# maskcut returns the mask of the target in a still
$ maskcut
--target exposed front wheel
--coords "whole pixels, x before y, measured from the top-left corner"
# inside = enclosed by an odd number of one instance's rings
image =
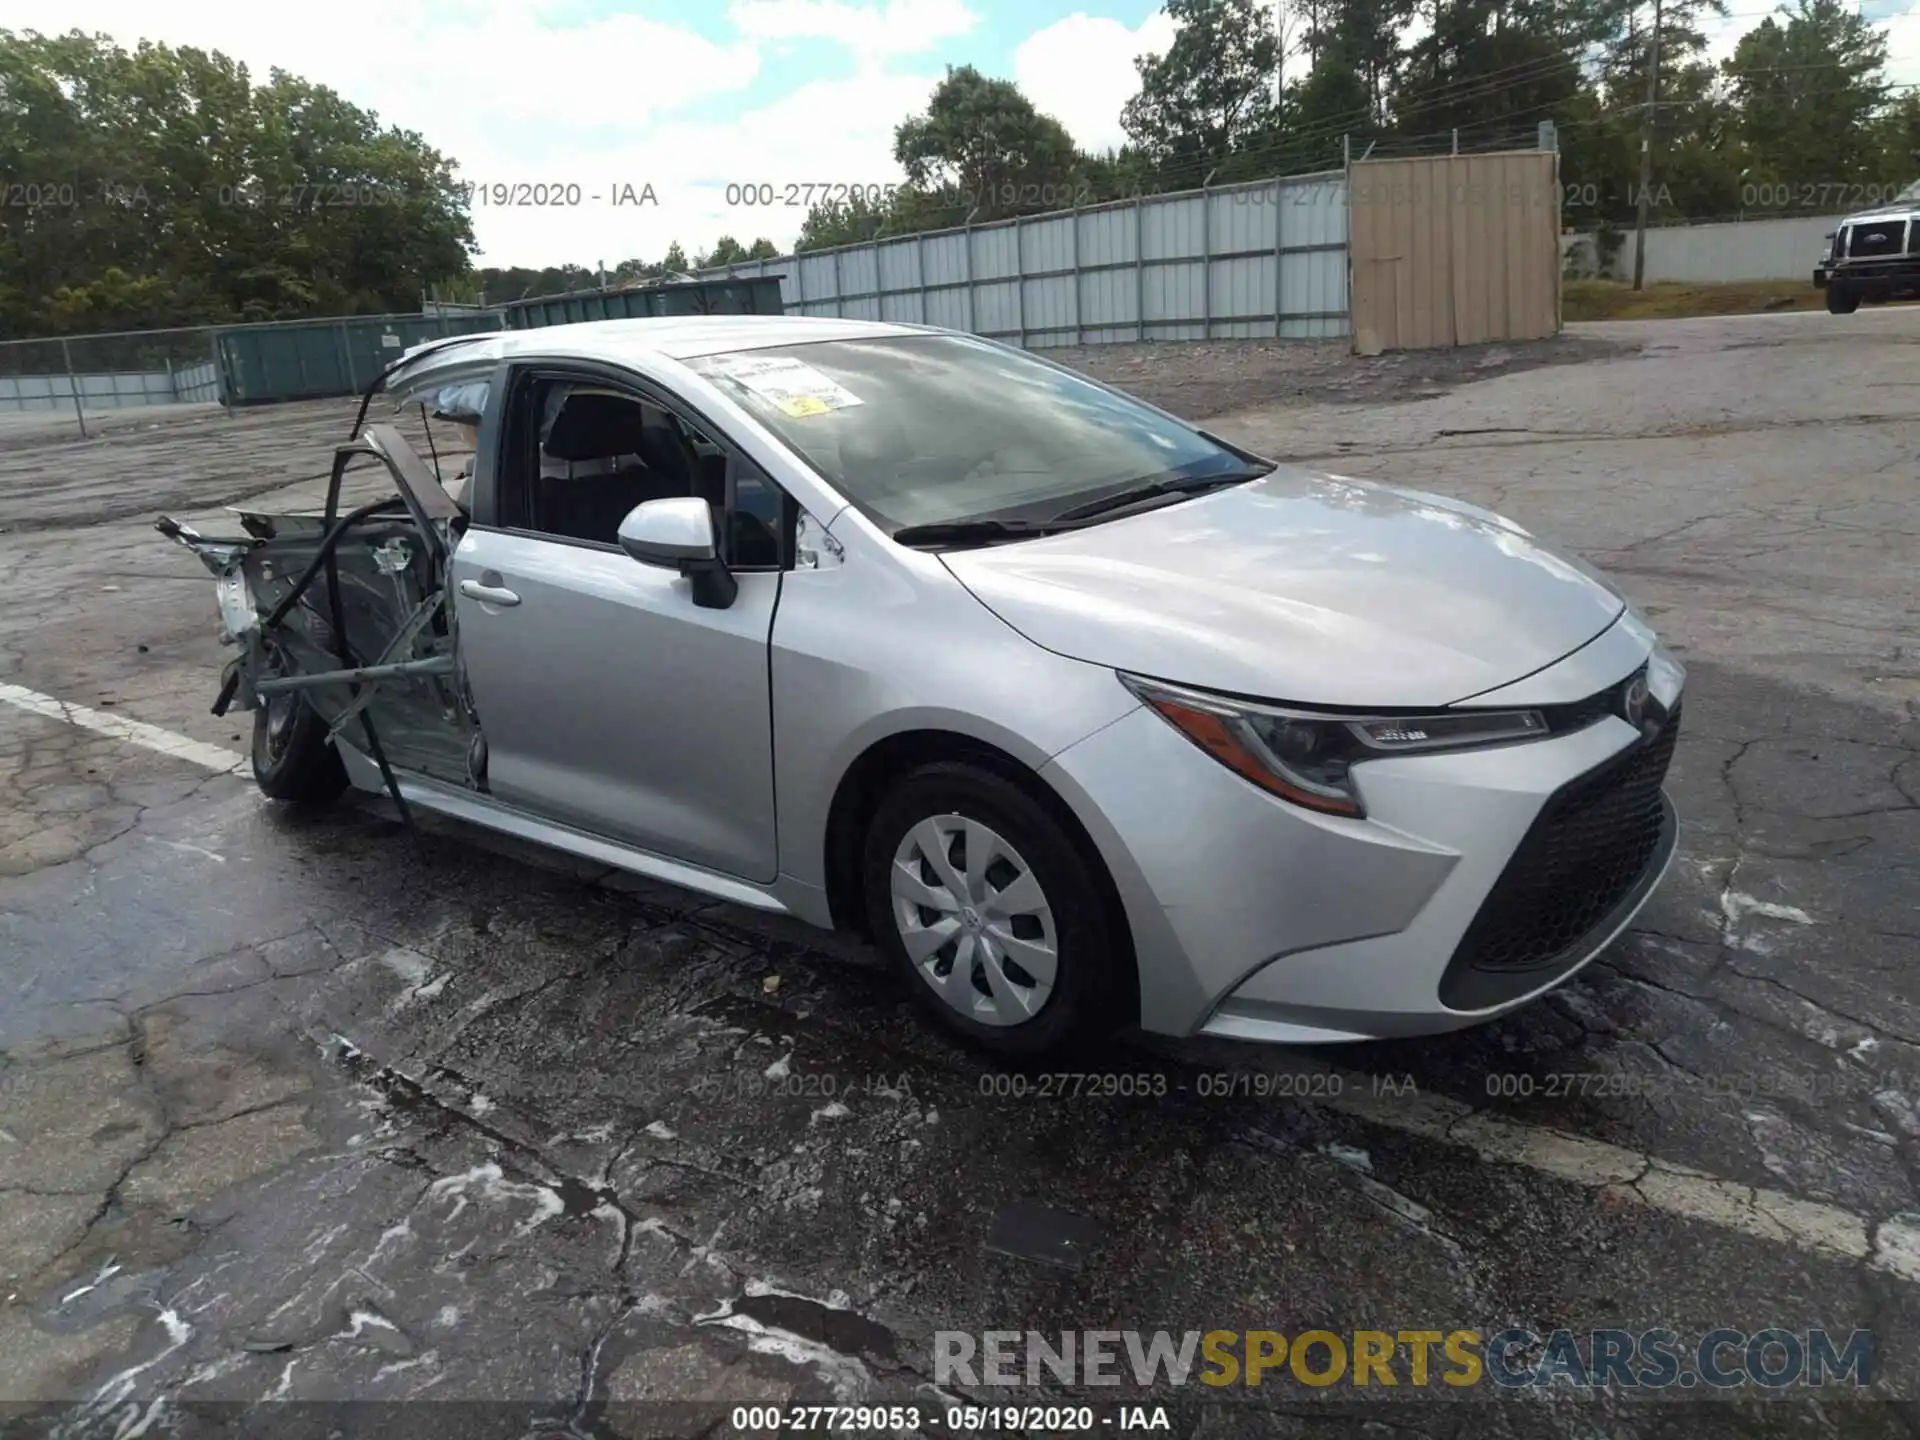
[[[1849,314],[1857,310],[1861,297],[1856,289],[1829,279],[1826,289],[1826,301],[1829,312],[1835,314]]]
[[[944,1027],[983,1048],[1011,1055],[1038,1055],[1111,1030],[1124,1009],[1118,987],[1131,983],[1130,969],[1116,948],[1115,921],[1078,843],[1049,811],[1017,784],[991,770],[965,762],[938,762],[911,773],[881,802],[867,833],[862,871],[871,932],[922,1004]]]
[[[349,785],[343,762],[328,738],[328,726],[298,692],[263,697],[254,712],[254,726],[251,751],[254,777],[261,791],[270,798],[310,807],[321,807],[338,797]]]

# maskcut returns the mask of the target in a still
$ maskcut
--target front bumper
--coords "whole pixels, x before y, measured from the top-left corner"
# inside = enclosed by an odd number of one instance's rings
[[[1659,790],[1666,754],[1639,759],[1655,741],[1615,715],[1546,740],[1486,749],[1373,760],[1354,771],[1368,812],[1364,820],[1312,814],[1260,791],[1202,752],[1150,711],[1135,712],[1056,757],[1045,773],[1081,816],[1109,863],[1132,929],[1140,983],[1141,1025],[1150,1031],[1296,1043],[1417,1035],[1461,1028],[1510,1010],[1569,978],[1623,929],[1655,890],[1676,849],[1674,814]],[[1634,768],[1641,801],[1658,807],[1658,835],[1641,825],[1614,888],[1570,906],[1544,955],[1511,946],[1514,907],[1538,903],[1541,877],[1567,872],[1520,863],[1540,850],[1542,827],[1599,784]],[[1651,651],[1632,642],[1645,629],[1624,619],[1611,638],[1525,682],[1540,704],[1581,698],[1632,673]],[[1684,671],[1659,651],[1655,698],[1676,720]],[[1589,844],[1596,840],[1591,816],[1561,817]],[[1553,673],[1563,669],[1585,692],[1553,695]],[[1594,665],[1619,666],[1611,678],[1592,685]]]
[[[1816,272],[1816,284],[1825,287],[1842,284],[1866,296],[1920,294],[1920,254],[1850,260],[1828,264]]]

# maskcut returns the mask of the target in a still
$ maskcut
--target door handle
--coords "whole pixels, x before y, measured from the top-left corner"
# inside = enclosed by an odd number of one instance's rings
[[[459,585],[460,594],[487,604],[505,607],[519,605],[520,599],[517,593],[503,586],[484,583],[473,580],[462,580]]]

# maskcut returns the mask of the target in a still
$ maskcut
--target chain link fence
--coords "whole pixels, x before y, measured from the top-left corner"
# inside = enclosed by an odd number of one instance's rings
[[[217,403],[222,397],[214,328],[197,327],[181,329],[108,333],[0,342],[0,416],[20,412],[47,412],[70,415],[83,437],[88,434],[88,418],[121,409],[188,403]]]

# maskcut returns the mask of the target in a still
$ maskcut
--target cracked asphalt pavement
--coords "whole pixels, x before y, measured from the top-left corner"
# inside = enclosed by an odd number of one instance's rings
[[[0,1429],[131,1436],[251,1426],[262,1432],[725,1434],[734,1405],[1072,1398],[1066,1387],[935,1386],[938,1331],[1628,1328],[1873,1331],[1875,1380],[1865,1392],[1388,1392],[1291,1384],[1231,1394],[1155,1389],[1181,1435],[1913,1435],[1920,1322],[1920,403],[1920,311],[1879,309],[1573,328],[1551,346],[1336,362],[1315,347],[1154,346],[1075,358],[1257,450],[1487,504],[1608,569],[1691,667],[1685,723],[1669,785],[1683,822],[1680,859],[1636,927],[1572,984],[1500,1023],[1441,1039],[1293,1052],[1122,1036],[1100,1063],[1146,1094],[1041,1095],[933,1035],[862,947],[435,821],[410,836],[378,802],[295,816],[262,802],[240,771],[241,725],[208,714],[221,658],[208,576],[148,527],[162,508],[196,521],[244,494],[315,485],[351,406],[116,416],[86,443],[42,425],[0,425],[0,1170]]]

